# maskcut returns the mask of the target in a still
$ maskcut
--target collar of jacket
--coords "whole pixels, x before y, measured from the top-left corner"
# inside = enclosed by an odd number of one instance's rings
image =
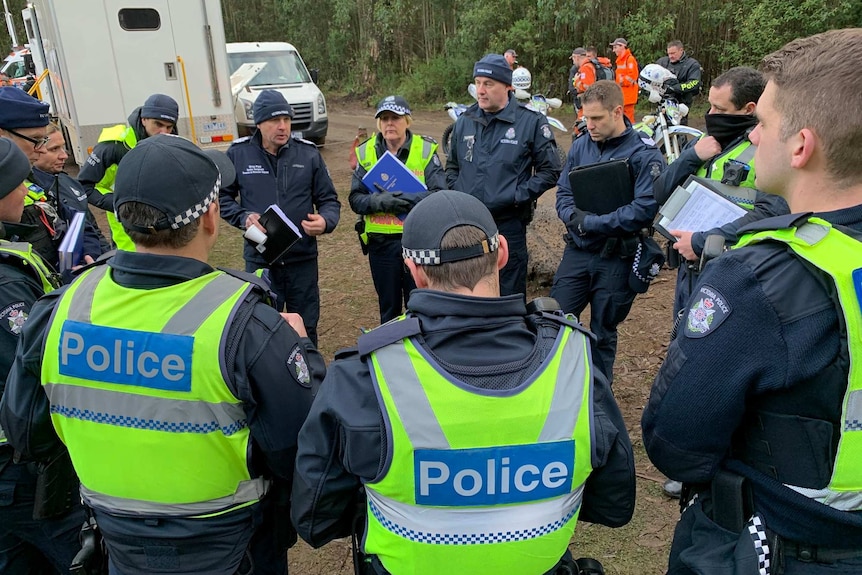
[[[512,124],[516,122],[516,117],[517,109],[520,105],[514,96],[514,91],[508,93],[509,99],[507,105],[497,113],[492,116],[491,120],[497,120]],[[465,111],[465,114],[486,126],[491,122],[479,107],[477,102]]]
[[[266,153],[268,153],[264,147],[262,141],[262,135],[259,129],[256,129],[249,141],[252,142],[263,151]],[[289,136],[287,141],[284,145],[280,147],[276,156],[277,157],[281,154],[282,150],[289,149],[291,143],[292,137]]]

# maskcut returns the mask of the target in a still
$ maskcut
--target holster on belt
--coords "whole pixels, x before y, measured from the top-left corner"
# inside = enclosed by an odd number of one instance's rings
[[[629,237],[611,237],[607,239],[600,253],[601,257],[607,259],[614,257],[618,257],[624,259],[634,257],[637,249],[639,239],[638,236],[631,236]]]
[[[46,461],[39,462],[36,466],[37,475],[33,513],[33,519],[45,519],[64,515],[72,509],[80,499],[79,492],[79,481],[71,461],[70,455],[66,449],[62,449],[61,451]]]
[[[726,470],[719,470],[714,477],[710,485],[712,504],[711,519],[721,527],[732,532],[741,532],[744,528],[753,513],[754,508],[751,491],[746,479],[742,476]]]

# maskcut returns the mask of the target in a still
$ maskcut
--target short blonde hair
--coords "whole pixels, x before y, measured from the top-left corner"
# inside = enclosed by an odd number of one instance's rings
[[[408,114],[404,114],[406,115],[400,116],[406,119],[408,129],[412,124],[412,116]],[[377,131],[381,133],[383,132],[382,123],[382,122],[379,117],[376,120]]]

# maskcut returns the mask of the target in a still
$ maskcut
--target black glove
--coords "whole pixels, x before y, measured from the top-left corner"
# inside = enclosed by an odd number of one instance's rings
[[[373,213],[384,213],[399,214],[409,212],[412,207],[412,203],[402,197],[402,192],[380,192],[371,195],[369,202],[369,207]]]
[[[567,227],[572,234],[579,237],[583,237],[587,235],[587,233],[583,226],[585,218],[589,215],[594,215],[588,212],[574,208],[572,215],[567,225]]]

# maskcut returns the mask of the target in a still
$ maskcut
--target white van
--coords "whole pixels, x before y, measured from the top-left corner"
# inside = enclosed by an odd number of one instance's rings
[[[227,50],[229,73],[233,74],[242,64],[264,63],[264,68],[240,91],[235,104],[235,114],[239,136],[249,135],[256,129],[253,119],[253,105],[261,90],[273,89],[282,93],[295,112],[291,125],[294,137],[307,139],[320,146],[324,144],[328,128],[328,119],[325,98],[317,86],[316,70],[310,73],[295,47],[286,42],[244,42],[226,44]]]

